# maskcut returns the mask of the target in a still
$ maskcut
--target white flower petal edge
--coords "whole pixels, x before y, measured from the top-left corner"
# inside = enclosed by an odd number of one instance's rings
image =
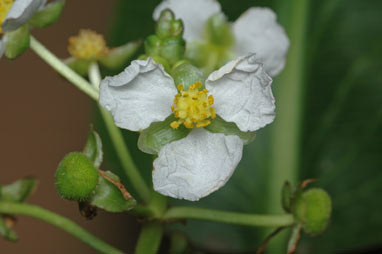
[[[45,4],[46,0],[16,0],[13,4],[6,17],[3,23],[2,24],[3,32],[9,32],[15,30],[25,24],[32,17],[35,12]]]
[[[233,31],[236,40],[235,51],[238,56],[242,56],[251,53],[256,53],[259,61],[264,63],[264,68],[269,75],[273,77],[280,73],[284,67],[286,55],[289,47],[289,40],[283,28],[278,24],[276,14],[271,9],[265,8],[250,8],[237,19],[233,26]]]
[[[215,98],[214,106],[218,115],[228,122],[234,122],[242,132],[254,131],[265,126],[273,121],[275,117],[275,101],[272,93],[271,86],[272,80],[263,69],[255,54],[251,54],[247,56],[242,57],[228,63],[215,72],[211,73],[206,82],[206,87]]]
[[[161,65],[149,58],[146,60],[134,60],[124,71],[117,75],[112,77],[108,77],[102,80],[100,88],[100,104],[112,113],[115,122],[117,126],[133,131],[139,131],[148,127],[152,122],[163,121],[171,114],[171,107],[174,97],[177,92],[173,79],[166,73]]]
[[[204,27],[208,19],[214,14],[221,12],[221,8],[219,3],[215,0],[164,0],[158,5],[154,11],[153,16],[154,20],[157,20],[160,16],[161,11],[168,8],[174,12],[177,19],[181,18],[184,23],[184,37],[187,41],[190,40],[198,40],[202,39]]]
[[[215,191],[224,185],[232,175],[242,156],[243,142],[238,136],[234,135],[226,136],[220,133],[211,133],[200,127],[200,129],[193,129],[189,135],[185,138],[166,145],[159,152],[158,157],[154,162],[153,181],[154,189],[161,194],[175,198],[196,201],[206,196]]]

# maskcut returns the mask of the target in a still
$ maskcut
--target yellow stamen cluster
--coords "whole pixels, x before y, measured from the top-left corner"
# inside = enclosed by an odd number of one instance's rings
[[[91,30],[87,29],[81,29],[78,36],[73,36],[69,38],[69,43],[68,50],[70,54],[74,57],[78,59],[89,60],[94,60],[108,53],[108,48],[107,48],[105,40],[103,36]]]
[[[2,27],[1,25],[5,19],[7,14],[9,11],[14,1],[12,0],[0,0],[0,34],[2,34]]]
[[[212,95],[208,95],[208,90],[204,89],[200,91],[199,90],[202,86],[202,82],[196,82],[190,86],[188,90],[184,91],[184,86],[181,84],[177,86],[179,93],[175,96],[173,104],[171,108],[176,118],[180,120],[174,121],[169,125],[176,130],[182,123],[187,128],[191,129],[195,126],[198,128],[208,126],[211,122],[208,118],[214,119],[216,116],[215,110],[212,106],[214,102],[214,99]]]

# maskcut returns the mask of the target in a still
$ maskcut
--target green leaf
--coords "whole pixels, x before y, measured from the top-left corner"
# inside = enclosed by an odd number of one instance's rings
[[[256,136],[256,132],[244,132],[240,131],[240,130],[235,123],[229,122],[224,121],[223,119],[218,116],[210,122],[212,123],[206,127],[204,128],[211,132],[216,133],[223,133],[226,135],[236,135],[238,136],[247,144],[251,143],[255,138]]]
[[[64,62],[72,69],[77,73],[82,76],[86,77],[88,74],[89,68],[91,64],[91,61],[78,59],[71,57],[64,60]]]
[[[56,0],[46,5],[43,9],[39,11],[35,14],[32,17],[29,21],[29,24],[33,26],[34,27],[43,28],[55,23],[59,18],[65,5],[65,0]]]
[[[6,43],[5,56],[9,59],[14,59],[22,54],[29,48],[30,38],[29,28],[27,24],[11,32],[5,33],[5,39]]]
[[[24,202],[34,191],[38,182],[35,178],[30,177],[26,177],[26,178],[21,179],[14,182],[8,185],[4,186],[2,186],[1,191],[0,199],[2,200],[14,202]]]
[[[132,58],[138,51],[139,50],[142,43],[141,39],[136,41],[130,42],[118,47],[111,49],[109,53],[99,59],[100,64],[105,67],[112,70],[116,70],[123,69]]]
[[[136,203],[135,199],[128,193],[121,183],[119,177],[109,171],[105,172],[100,172],[99,181],[94,195],[90,198],[89,203],[97,207],[105,210],[111,212],[121,212],[130,210],[135,207]]]
[[[0,216],[0,236],[4,238],[4,239],[12,242],[16,242],[18,240],[18,236],[11,228],[7,226],[6,219],[8,219],[3,216]]]
[[[190,130],[182,125],[177,129],[170,128],[170,123],[177,119],[171,114],[165,121],[152,123],[149,127],[141,132],[138,141],[138,146],[140,150],[146,153],[151,154],[157,154],[163,146],[172,142],[183,138],[187,136]]]
[[[95,168],[99,168],[103,160],[103,156],[102,143],[101,139],[97,132],[93,130],[93,127],[91,126],[87,141],[85,146],[83,152],[88,159],[92,162]]]

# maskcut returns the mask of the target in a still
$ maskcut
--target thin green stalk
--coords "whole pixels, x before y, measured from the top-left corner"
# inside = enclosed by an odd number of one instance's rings
[[[173,207],[168,210],[161,219],[167,220],[182,219],[192,219],[205,220],[222,223],[241,225],[247,226],[264,227],[279,227],[290,226],[294,224],[294,220],[293,215],[289,214],[271,215],[246,214],[240,213],[223,211],[200,208],[188,207]]]
[[[94,100],[98,101],[99,96],[98,91],[93,88],[87,81],[76,73],[58,58],[53,54],[31,35],[30,44],[30,48],[38,55],[47,63],[59,73],[63,76],[69,81],[76,86],[82,91],[88,95]]]
[[[120,254],[124,252],[109,245],[98,238],[94,236],[85,230],[75,223],[66,218],[52,212],[39,207],[34,205],[25,204],[0,201],[0,213],[30,216],[39,219],[55,226],[77,238],[90,246],[96,250],[102,253],[115,254]]]
[[[287,60],[287,64],[282,74],[276,78],[275,90],[277,107],[276,118],[272,131],[271,154],[271,161],[269,170],[268,191],[267,190],[268,198],[267,211],[272,213],[281,211],[281,190],[283,183],[287,180],[294,184],[298,181],[298,176],[300,157],[300,144],[302,101],[304,85],[305,63],[306,32],[309,7],[309,0],[293,0],[289,2],[282,0],[278,0],[280,17],[287,29],[287,33],[290,39],[291,44]],[[271,253],[286,253],[286,239],[284,234],[278,241],[272,240],[269,246],[273,247]]]
[[[135,252],[135,254],[154,254],[158,253],[158,252],[163,234],[164,227],[161,223],[157,221],[152,221],[154,222],[148,222],[143,225],[137,244]]]
[[[150,200],[150,190],[140,174],[138,169],[134,162],[126,145],[121,131],[114,123],[114,121],[110,113],[101,106],[98,107],[102,116],[111,139],[118,157],[126,174],[131,181],[132,185],[144,201],[148,203]],[[98,89],[101,79],[101,77],[97,63],[93,63],[89,69],[89,77],[91,82],[95,88]]]

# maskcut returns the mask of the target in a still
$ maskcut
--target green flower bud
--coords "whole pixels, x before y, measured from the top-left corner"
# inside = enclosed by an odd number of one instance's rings
[[[72,152],[65,156],[58,166],[55,177],[56,187],[59,194],[63,199],[72,200],[76,200],[81,201],[85,200],[92,194],[96,187],[98,182],[98,171],[84,154],[77,152]]]
[[[172,11],[168,9],[161,11],[161,15],[157,22],[157,23],[155,31],[159,38],[164,39],[178,37],[176,38],[181,38],[183,34],[183,24],[181,20],[175,20],[175,17]]]
[[[185,41],[181,38],[173,38],[169,39],[163,40],[162,45],[160,52],[160,55],[164,58],[168,60],[171,65],[175,64],[175,63],[183,58],[185,50]]]
[[[147,37],[144,43],[144,46],[146,54],[150,56],[159,55],[160,53],[161,46],[162,42],[160,38],[156,35],[151,35]]]
[[[305,232],[311,235],[317,235],[323,232],[326,228],[329,222],[331,214],[331,199],[327,192],[322,189],[318,188],[312,188],[302,193],[296,198],[296,202],[294,206],[294,212],[297,219],[302,225]]]

